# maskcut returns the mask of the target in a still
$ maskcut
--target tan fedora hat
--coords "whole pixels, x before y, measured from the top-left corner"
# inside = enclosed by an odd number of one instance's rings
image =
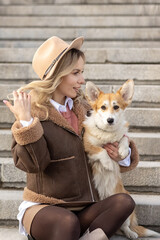
[[[80,49],[83,43],[84,39],[83,37],[79,37],[74,40],[71,44],[67,44],[66,42],[59,38],[55,36],[52,37],[48,39],[38,48],[33,57],[32,66],[37,75],[39,76],[41,80],[44,80],[48,78],[52,75],[55,70],[57,65],[60,60],[69,50],[74,48],[76,49]]]

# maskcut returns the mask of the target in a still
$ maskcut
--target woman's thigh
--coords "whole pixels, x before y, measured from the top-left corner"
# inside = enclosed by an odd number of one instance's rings
[[[55,206],[47,206],[39,211],[35,216],[32,222],[30,232],[32,237],[37,240],[62,240],[66,239],[67,240],[78,240],[80,235],[80,226],[79,221],[76,215],[67,209]]]
[[[30,207],[25,211],[22,222],[25,229],[28,234],[30,234],[30,232],[31,224],[36,214],[42,209],[50,205],[39,204],[37,205],[35,205]]]

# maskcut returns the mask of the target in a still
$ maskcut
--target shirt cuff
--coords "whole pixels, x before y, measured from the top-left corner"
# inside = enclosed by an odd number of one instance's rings
[[[22,127],[29,127],[27,126],[31,125],[32,121],[33,123],[33,119],[32,117],[30,121],[20,120],[20,122],[22,125]]]
[[[129,152],[128,156],[124,159],[118,162],[120,166],[122,166],[129,167],[131,163],[131,157],[130,159],[131,153],[131,149],[129,146]]]

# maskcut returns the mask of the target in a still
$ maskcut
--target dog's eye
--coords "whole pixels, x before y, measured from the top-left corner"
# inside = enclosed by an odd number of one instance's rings
[[[102,110],[106,110],[106,106],[104,105],[102,105],[101,108]]]
[[[118,107],[120,106],[116,105],[112,107],[115,109],[113,110],[116,110],[120,108]]]

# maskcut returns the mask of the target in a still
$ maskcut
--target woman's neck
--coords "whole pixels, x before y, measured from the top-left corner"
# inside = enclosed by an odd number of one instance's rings
[[[65,96],[61,96],[56,94],[53,94],[52,97],[53,100],[62,105],[66,104],[65,103],[66,97]]]

